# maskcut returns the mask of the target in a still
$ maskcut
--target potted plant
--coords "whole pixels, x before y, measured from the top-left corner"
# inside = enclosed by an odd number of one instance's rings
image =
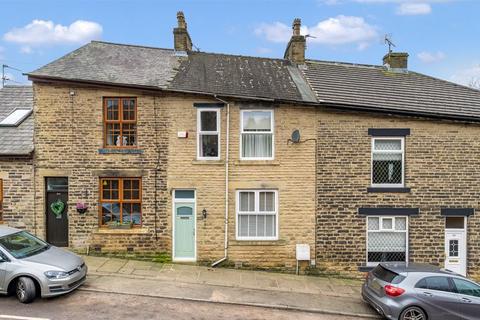
[[[76,209],[78,213],[83,214],[88,210],[88,206],[84,203],[78,202],[76,205]]]
[[[110,230],[111,229],[131,229],[133,225],[132,222],[127,222],[111,221],[113,222],[108,222],[107,224]]]

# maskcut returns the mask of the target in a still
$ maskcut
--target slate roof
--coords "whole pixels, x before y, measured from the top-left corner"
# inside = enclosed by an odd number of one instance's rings
[[[33,144],[33,115],[30,114],[26,119],[17,126],[0,126],[0,156],[11,155],[30,155],[34,149]],[[28,109],[32,110],[33,106],[33,91],[31,86],[6,86],[0,90],[0,122],[4,119],[13,111],[18,108],[23,109]]]
[[[320,103],[362,107],[366,109],[389,112],[433,116],[469,120],[480,120],[480,91],[411,71],[405,72],[396,72],[389,70],[382,66],[364,65],[308,60],[303,71],[308,81],[311,85]]]
[[[310,89],[303,79],[291,75],[297,68],[292,66],[288,60],[208,53],[192,52],[181,63],[177,74],[168,88],[179,90],[202,92],[223,95],[249,97],[295,101],[315,101],[314,94],[309,95]]]
[[[175,75],[179,60],[173,50],[131,45],[116,44],[96,41],[92,42],[28,74],[29,76],[93,82],[122,85],[165,88]]]

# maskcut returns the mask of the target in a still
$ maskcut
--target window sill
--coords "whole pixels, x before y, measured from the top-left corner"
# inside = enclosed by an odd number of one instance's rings
[[[409,193],[411,192],[411,188],[405,187],[368,187],[367,190],[368,193]]]
[[[128,148],[123,149],[117,148],[119,149],[111,148],[113,149],[107,148],[100,148],[102,149],[98,149],[98,153],[101,154],[143,154],[145,150],[141,149],[126,149]]]
[[[230,246],[284,246],[288,243],[284,240],[231,240],[229,243]]]
[[[125,229],[112,229],[100,227],[95,231],[95,233],[100,234],[148,234],[150,231],[146,228],[141,227],[137,228]]]
[[[192,160],[192,164],[195,165],[224,165],[225,163],[225,161],[223,160],[200,160],[194,159],[196,160]]]
[[[239,160],[235,161],[235,163],[236,166],[278,166],[280,165],[280,161],[276,160]]]
[[[363,272],[369,272],[375,268],[375,266],[370,266],[362,265],[364,266],[359,266],[358,269],[358,271]]]

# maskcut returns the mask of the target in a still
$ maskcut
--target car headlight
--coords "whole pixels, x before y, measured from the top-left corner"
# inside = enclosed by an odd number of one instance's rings
[[[44,273],[47,278],[52,279],[61,279],[66,278],[69,276],[67,272],[61,271],[48,271]]]

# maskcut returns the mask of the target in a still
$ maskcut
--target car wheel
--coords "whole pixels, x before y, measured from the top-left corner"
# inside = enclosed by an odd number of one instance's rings
[[[409,307],[404,310],[403,311],[400,316],[400,320],[427,320],[427,316],[425,312],[420,308],[415,306],[411,306],[413,307]]]
[[[27,277],[20,277],[17,282],[16,285],[16,295],[18,299],[21,303],[29,303],[33,301],[35,299],[36,295],[36,290],[35,285],[32,279]]]

